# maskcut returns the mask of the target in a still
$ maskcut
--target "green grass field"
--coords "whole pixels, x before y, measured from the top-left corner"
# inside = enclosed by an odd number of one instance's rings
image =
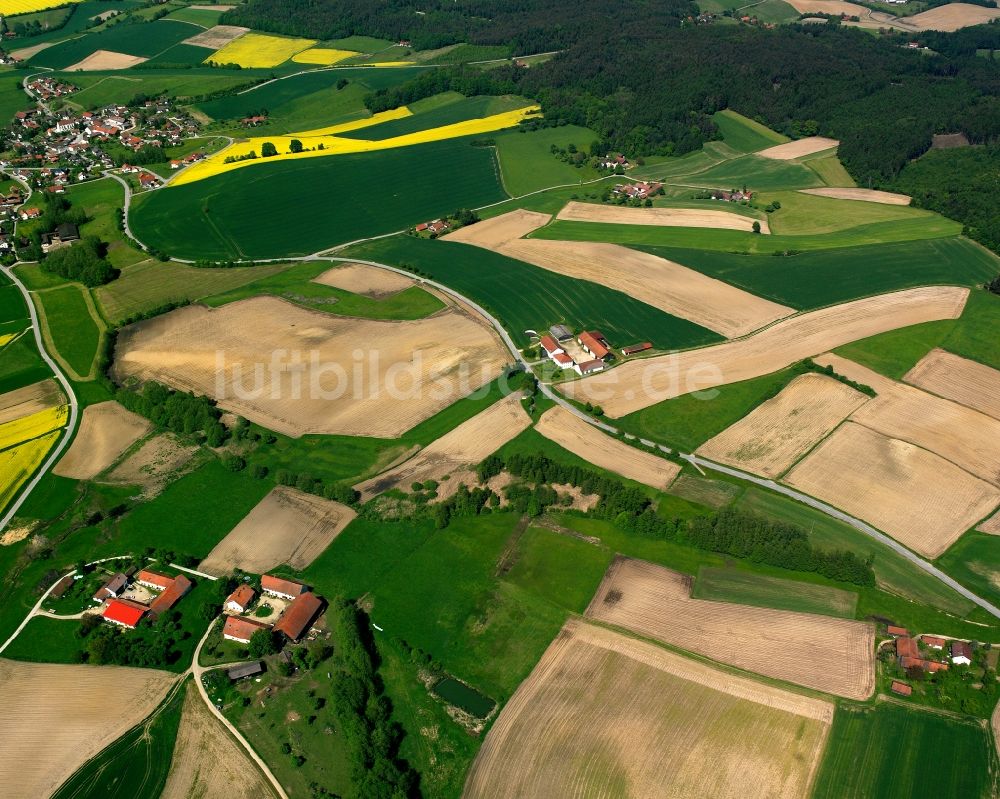
[[[976,723],[925,711],[910,710],[893,703],[882,703],[870,708],[843,704],[836,713],[826,752],[818,774],[814,794],[815,799],[841,799],[848,796],[878,799],[911,799],[915,797],[989,797],[995,792],[996,756],[988,732]]]
[[[963,238],[942,238],[890,244],[847,247],[801,253],[793,256],[749,255],[685,248],[644,246],[639,249],[678,263],[765,297],[801,310],[809,310],[877,294],[925,285],[980,285],[998,271],[1000,261],[986,250]]]
[[[147,255],[134,247],[119,229],[115,212],[124,206],[124,187],[113,179],[106,178],[71,186],[66,194],[68,200],[75,206],[82,208],[90,220],[81,226],[80,231],[83,236],[93,235],[99,238],[108,245],[107,258],[114,267],[120,269],[147,259]]]
[[[774,131],[764,125],[746,117],[732,110],[726,109],[713,115],[713,121],[719,129],[725,143],[739,152],[750,153],[789,141],[788,137]]]
[[[313,279],[337,265],[331,262],[311,262],[294,265],[282,271],[217,295],[205,298],[205,304],[215,307],[256,296],[269,295],[287,299],[299,305],[323,312],[352,317],[389,320],[407,320],[422,319],[442,309],[445,303],[421,288],[414,286],[384,298],[373,298],[313,282]]]
[[[509,58],[512,52],[510,47],[502,45],[483,45],[459,44],[446,52],[436,56],[427,62],[433,64],[456,64]]]
[[[844,167],[836,155],[826,155],[805,160],[805,164],[816,173],[827,186],[836,187],[855,187],[856,183]]]
[[[51,376],[51,372],[42,360],[35,343],[34,337],[29,332],[4,346],[0,351],[0,393],[2,393],[26,386]]]
[[[593,131],[583,127],[569,125],[532,131],[516,130],[494,135],[505,189],[514,197],[552,186],[572,184],[595,179],[600,175],[588,166],[577,168],[558,159],[549,151],[552,145],[563,148],[573,145],[585,153],[598,137]]]
[[[22,89],[22,81],[25,76],[21,70],[15,70],[4,67],[0,73],[0,120],[5,126],[12,120],[15,113],[31,108],[33,104]]]
[[[1000,327],[1000,297],[981,290],[973,290],[959,320],[947,320],[911,326],[852,343],[836,349],[837,354],[856,361],[894,379],[900,379],[933,348],[938,347],[963,357],[977,361],[1000,370],[1000,340],[995,333]]]
[[[460,139],[376,152],[325,157],[256,165],[180,186],[143,194],[136,201],[129,221],[136,236],[147,244],[176,256],[197,259],[269,258],[307,254],[348,241],[396,231],[425,220],[448,214],[461,207],[474,207],[503,199],[492,150],[472,147]],[[381,189],[360,201],[361,186],[379,185]]]
[[[206,52],[211,52],[205,48],[194,45],[185,44],[182,42],[169,47],[146,62],[150,66],[154,65],[161,66],[169,65],[174,66],[199,65],[204,61]],[[175,19],[173,16],[168,19]]]
[[[937,562],[937,565],[953,577],[980,595],[995,603],[1000,601],[1000,545],[1000,537],[974,531],[964,534]]]
[[[420,111],[419,107],[412,107],[413,115],[340,134],[342,137],[378,141],[469,120],[488,116],[524,107],[531,104],[530,100],[519,97],[476,96],[452,100],[443,104],[432,104],[428,110]]]
[[[166,18],[172,20],[177,20],[192,23],[207,28],[211,27],[218,24],[224,11],[205,8],[200,9],[185,7],[171,12]],[[204,52],[207,48],[199,48]]]
[[[91,315],[84,293],[85,289],[74,284],[35,293],[44,326],[59,356],[80,376],[85,379],[90,375],[100,343],[102,331]]]
[[[691,185],[709,188],[737,188],[745,185],[753,191],[762,191],[778,189],[797,189],[817,187],[823,185],[818,175],[807,167],[799,163],[765,158],[750,154],[737,157],[709,167],[703,170],[687,173],[683,182]]]
[[[938,224],[942,217],[933,212],[907,206],[848,200],[812,195],[794,191],[770,191],[761,193],[754,199],[758,205],[765,206],[775,201],[780,203],[780,208],[767,216],[772,234],[791,236],[838,232],[859,226],[903,220],[921,220],[930,224]]]
[[[725,10],[745,9],[741,12],[750,16],[756,16],[760,22],[786,23],[796,20],[801,16],[791,5],[780,0],[765,0],[759,4],[749,4],[742,0],[698,0],[697,5],[701,11],[719,14]]]
[[[177,98],[188,98],[245,84],[250,79],[245,71],[229,71],[218,69],[192,69],[179,70],[162,69],[130,70],[122,72],[72,73],[63,73],[59,76],[81,87],[81,91],[74,94],[67,100],[71,104],[83,108],[93,109],[112,103],[128,104],[136,97],[142,95],[153,96],[166,95]]]
[[[692,597],[699,599],[718,601],[854,619],[858,599],[857,593],[822,585],[814,585],[757,574],[739,569],[702,567],[699,571],[692,592]]]
[[[69,8],[70,16],[63,28],[45,31],[33,36],[20,37],[16,39],[16,46],[9,49],[18,49],[36,45],[40,43],[71,38],[88,27],[93,17],[111,10],[121,12],[141,6],[141,0],[84,0],[84,2],[74,3]],[[34,15],[18,15],[8,19],[8,26],[11,30],[20,21]],[[50,11],[41,13],[54,13]]]
[[[517,342],[528,344],[527,329],[540,330],[562,321],[575,329],[599,328],[615,346],[646,339],[663,348],[694,346],[720,340],[716,334],[595,283],[575,280],[471,245],[399,236],[350,247],[348,255],[410,269],[415,268],[478,302],[497,317]]]
[[[168,20],[158,20],[150,23],[113,25],[104,30],[66,41],[40,51],[29,60],[32,65],[60,69],[73,65],[99,50],[105,50],[143,57],[153,57],[170,47],[199,32],[199,28],[186,23]]]

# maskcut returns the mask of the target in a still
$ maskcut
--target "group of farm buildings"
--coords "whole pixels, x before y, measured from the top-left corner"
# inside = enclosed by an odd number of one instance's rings
[[[939,636],[925,635],[911,637],[907,629],[890,625],[887,629],[887,633],[894,638],[895,650],[899,665],[905,670],[916,669],[931,673],[948,670],[949,664],[943,660],[933,660],[922,655],[920,646],[940,653],[945,647],[949,647],[951,665],[972,665],[973,653],[971,644],[967,641],[955,640],[949,641]],[[898,680],[893,680],[890,687],[893,692],[903,696],[912,695],[912,686]]]
[[[305,584],[271,575],[263,575],[261,579],[261,592],[265,595],[291,602],[274,625],[241,615],[249,611],[257,598],[257,591],[246,583],[236,588],[225,601],[223,608],[227,616],[223,628],[223,638],[247,645],[255,632],[272,629],[293,641],[298,641],[310,630],[313,623],[323,610],[324,602]]]
[[[578,358],[574,359],[566,349],[573,338],[573,333],[564,325],[553,325],[549,330],[549,334],[540,337],[540,347],[545,356],[561,369],[573,369],[577,374],[584,376],[602,371],[615,356],[610,344],[604,335],[598,331],[583,331],[576,338],[576,342],[589,359]],[[652,348],[652,344],[647,342],[621,349],[623,356],[627,357]]]

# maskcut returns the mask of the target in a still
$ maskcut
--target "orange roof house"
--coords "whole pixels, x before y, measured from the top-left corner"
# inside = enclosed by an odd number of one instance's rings
[[[146,607],[127,600],[113,599],[107,606],[102,614],[104,619],[117,625],[130,629],[134,629],[147,611]]]
[[[308,586],[295,581],[277,577],[270,575],[263,575],[261,579],[261,586],[264,593],[288,599],[293,599],[305,593],[309,590]]]
[[[144,569],[139,572],[135,580],[140,584],[162,591],[168,588],[172,583],[174,578],[162,574]]]
[[[607,342],[604,336],[598,331],[586,331],[581,333],[578,339],[578,343],[590,354],[596,359],[602,359],[610,354],[610,349],[606,346]]]
[[[282,633],[293,641],[298,641],[310,627],[312,623],[319,614],[323,607],[323,601],[313,593],[309,592],[301,595],[292,602],[273,629]]]
[[[233,591],[225,601],[224,606],[226,610],[238,613],[246,612],[252,604],[256,596],[256,592],[250,585],[242,584]]]
[[[891,692],[904,696],[910,696],[912,693],[912,687],[905,683],[894,680],[891,684]]]
[[[183,575],[178,575],[172,582],[170,586],[159,595],[150,605],[150,611],[155,614],[159,614],[172,608],[184,595],[190,591],[193,585],[189,579]]]
[[[226,619],[223,629],[223,637],[228,640],[232,640],[245,644],[249,642],[253,634],[261,630],[269,629],[269,625],[247,618],[229,616]]]
[[[926,646],[933,649],[942,649],[946,643],[945,639],[939,637],[925,635],[921,637],[922,643]]]
[[[910,658],[919,659],[919,650],[915,639],[903,636],[896,639],[896,651],[898,656],[902,658]]]
[[[907,637],[909,634],[907,629],[902,627],[891,625],[887,625],[887,634],[896,637],[902,636]]]

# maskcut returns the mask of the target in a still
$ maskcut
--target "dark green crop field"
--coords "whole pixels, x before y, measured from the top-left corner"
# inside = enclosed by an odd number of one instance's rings
[[[501,98],[486,96],[475,96],[448,103],[427,111],[365,128],[340,134],[345,138],[351,138],[369,140],[382,140],[464,121],[488,116],[528,105],[529,102],[516,99],[508,100]]]
[[[995,276],[1000,269],[1000,263],[995,256],[964,238],[946,238],[805,252],[793,256],[743,255],[706,250],[659,247],[639,247],[643,250],[800,310],[808,310],[864,297],[924,285],[979,285]]]
[[[663,349],[685,348],[721,340],[718,335],[689,321],[674,317],[621,293],[598,284],[566,277],[484,249],[464,244],[401,236],[366,243],[350,248],[349,255],[406,268],[415,268],[476,301],[496,316],[516,341],[525,345],[529,340],[526,330],[541,330],[560,321],[576,329],[598,328],[615,346],[646,340]]]
[[[180,258],[199,259],[275,258],[304,255],[356,239],[388,233],[452,212],[458,207],[475,207],[504,199],[493,153],[490,149],[471,147],[466,140],[453,140],[384,151],[313,158],[250,166],[192,183],[139,195],[129,219],[135,235],[146,244]]]
[[[58,44],[41,51],[31,58],[31,65],[61,69],[74,64],[99,50],[105,50],[149,58],[157,55],[172,46],[198,33],[200,29],[196,26],[183,22],[167,20],[158,20],[150,23],[128,24],[117,24],[99,32],[90,34]]]
[[[988,732],[975,722],[958,720],[931,712],[910,710],[894,704],[882,703],[872,708],[840,707],[836,713],[826,753],[818,774],[814,799],[843,799],[847,797],[865,797],[869,799],[912,799],[916,797],[961,797],[976,799],[993,795],[996,757]]]

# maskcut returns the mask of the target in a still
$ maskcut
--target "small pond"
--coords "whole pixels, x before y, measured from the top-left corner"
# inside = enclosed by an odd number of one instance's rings
[[[465,711],[478,718],[486,718],[494,708],[495,702],[464,683],[452,677],[444,677],[433,686],[433,692],[447,702]]]

